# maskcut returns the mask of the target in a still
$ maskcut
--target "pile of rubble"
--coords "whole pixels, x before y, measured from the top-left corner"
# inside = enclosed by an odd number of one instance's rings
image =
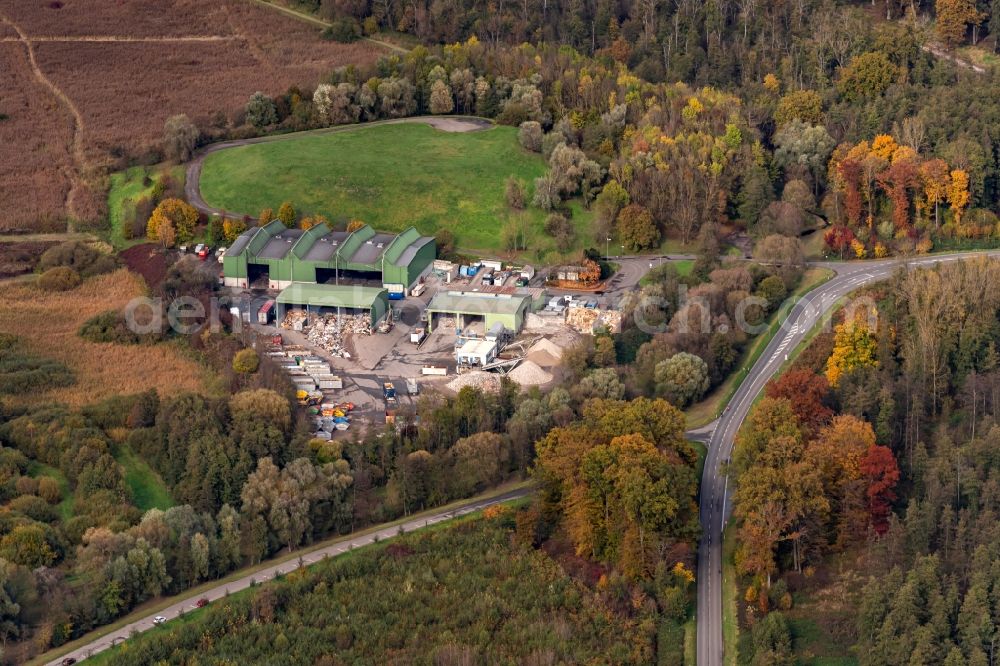
[[[566,309],[566,323],[573,329],[584,334],[592,334],[596,329],[605,328],[612,333],[617,333],[621,331],[621,312],[616,310],[601,310],[590,308],[577,308]]]
[[[309,343],[314,346],[321,348],[335,356],[345,356],[344,335],[364,336],[371,335],[372,329],[370,318],[367,314],[347,315],[326,314],[322,315],[314,315],[307,320],[306,313],[300,310],[293,310],[288,312],[281,324],[282,328],[304,332]]]
[[[526,360],[521,363],[512,371],[507,376],[516,383],[521,386],[538,386],[546,384],[553,379],[553,375],[546,371],[533,361]]]
[[[280,324],[281,328],[298,331],[302,331],[307,319],[307,312],[300,310],[289,310]]]
[[[458,393],[463,387],[470,386],[488,392],[494,393],[499,392],[501,381],[500,376],[496,374],[477,370],[463,374],[458,376],[447,384],[447,388]]]

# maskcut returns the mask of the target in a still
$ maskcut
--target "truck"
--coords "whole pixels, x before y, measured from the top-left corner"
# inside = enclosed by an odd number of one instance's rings
[[[263,325],[268,324],[272,315],[275,303],[274,299],[269,299],[259,308],[257,315],[257,323]]]
[[[419,391],[419,386],[416,378],[406,378],[407,391],[410,396],[418,395]]]
[[[419,345],[423,340],[426,335],[426,329],[423,327],[415,327],[410,333],[410,342],[413,344]]]
[[[385,400],[395,400],[396,396],[396,391],[394,385],[391,381],[383,382],[383,396]]]
[[[384,287],[388,292],[388,298],[391,300],[403,300],[405,297],[405,288],[403,284],[385,284]]]

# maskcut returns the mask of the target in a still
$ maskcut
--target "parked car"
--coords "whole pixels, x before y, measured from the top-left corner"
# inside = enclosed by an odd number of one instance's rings
[[[205,260],[211,253],[211,249],[208,245],[203,245],[200,250],[195,251],[200,260]]]
[[[207,598],[203,597],[197,600],[196,605],[198,608],[202,608],[208,605],[209,604],[209,600]]]
[[[61,665],[64,666],[71,666],[77,662],[76,658],[70,657],[66,657],[61,661]]]
[[[201,252],[204,249],[205,245],[200,243],[195,246],[194,251],[197,254]]]
[[[153,621],[154,625],[160,625],[166,622],[167,618],[163,616],[154,616]]]

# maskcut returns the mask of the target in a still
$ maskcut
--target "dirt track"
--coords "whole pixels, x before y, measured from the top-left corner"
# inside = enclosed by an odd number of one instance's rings
[[[202,197],[200,191],[200,181],[202,166],[206,156],[218,151],[245,145],[290,139],[305,136],[357,130],[382,124],[417,123],[427,124],[441,131],[448,132],[466,132],[481,131],[492,127],[492,122],[481,118],[462,116],[422,116],[339,126],[324,129],[222,142],[212,144],[197,152],[187,166],[185,184],[185,195],[189,203],[198,210],[208,215],[225,215],[232,212],[208,205]]]

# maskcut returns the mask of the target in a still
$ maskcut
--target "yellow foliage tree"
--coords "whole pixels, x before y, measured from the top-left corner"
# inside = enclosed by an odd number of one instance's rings
[[[863,367],[877,367],[877,334],[869,325],[867,315],[877,316],[877,312],[873,310],[859,310],[854,313],[854,317],[835,327],[835,335],[833,351],[827,361],[825,374],[830,385],[836,387],[844,373]]]
[[[953,214],[956,225],[961,223],[961,219],[964,211],[969,202],[969,178],[967,172],[961,169],[951,170],[949,185],[947,189],[947,199],[951,210]]]
[[[245,223],[242,219],[226,219],[223,223],[223,234],[227,242],[231,243],[241,234],[245,231],[247,227]]]
[[[346,231],[350,233],[357,230],[366,225],[362,220],[353,219],[347,224]]]
[[[893,156],[899,146],[891,135],[881,134],[875,137],[871,144],[871,153],[884,160],[889,161]]]
[[[182,200],[174,198],[169,198],[163,200],[154,210],[147,224],[147,236],[150,240],[159,241],[166,247],[170,247],[176,242],[184,243],[192,238],[198,219],[197,210]],[[165,237],[168,233],[165,226],[168,222],[174,233],[174,238],[169,240]]]
[[[262,210],[258,218],[258,226],[264,226],[272,221],[274,221],[275,217],[273,209],[268,207]]]

